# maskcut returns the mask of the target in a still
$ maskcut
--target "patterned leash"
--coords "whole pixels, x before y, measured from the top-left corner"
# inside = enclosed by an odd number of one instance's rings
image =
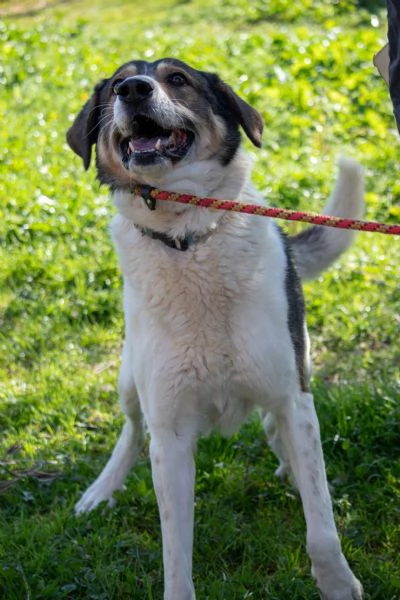
[[[165,201],[172,201],[190,205],[219,210],[231,211],[268,217],[301,222],[343,229],[347,229],[391,235],[400,235],[400,224],[396,224],[392,225],[378,222],[349,219],[319,214],[272,207],[266,207],[255,204],[248,204],[235,201],[222,200],[185,194],[179,194],[160,190],[147,186],[136,186],[132,191],[137,195],[143,197],[148,207],[153,211],[157,200]]]

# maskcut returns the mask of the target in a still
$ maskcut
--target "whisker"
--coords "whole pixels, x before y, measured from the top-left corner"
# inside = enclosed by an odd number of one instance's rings
[[[87,132],[87,137],[98,127],[101,125],[104,127],[106,127],[110,125],[110,124],[114,124],[115,125],[113,118],[113,116],[109,117],[109,115],[105,115],[104,117],[97,122],[91,130]],[[104,123],[104,122],[107,118],[110,118],[107,123]]]
[[[113,105],[112,104],[111,102],[109,102],[102,104],[98,104],[94,106],[90,109],[88,117],[89,116],[91,116],[91,114],[95,111],[99,109],[109,108]]]

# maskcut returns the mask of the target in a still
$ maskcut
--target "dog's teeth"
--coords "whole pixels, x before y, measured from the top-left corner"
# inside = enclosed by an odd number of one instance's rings
[[[161,141],[160,137],[157,141],[156,146],[155,144],[155,148],[157,151],[161,150],[162,144],[161,145]]]
[[[175,146],[176,144],[176,133],[177,132],[173,131],[170,136],[168,140],[168,148],[171,148]]]
[[[129,143],[128,147],[131,153],[133,153],[135,150],[134,144],[132,140],[130,140]]]

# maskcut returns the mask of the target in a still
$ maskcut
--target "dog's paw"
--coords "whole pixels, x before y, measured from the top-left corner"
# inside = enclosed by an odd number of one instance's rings
[[[344,556],[342,554],[341,568],[337,571],[325,572],[323,577],[317,575],[313,568],[313,575],[317,582],[319,592],[322,600],[363,600],[364,596],[362,584],[360,582],[354,575],[350,569]]]
[[[287,482],[293,487],[295,491],[298,491],[298,486],[295,478],[289,463],[281,461],[279,467],[274,471],[275,476],[283,482]]]
[[[117,503],[113,495],[115,488],[112,489],[103,482],[99,481],[95,481],[85,492],[75,507],[74,511],[76,515],[89,512],[93,510],[102,502],[106,501],[109,507],[112,507]]]
[[[350,586],[345,589],[341,586],[338,588],[325,593],[320,590],[320,596],[322,600],[363,600],[364,596],[362,584],[353,576],[353,581]]]

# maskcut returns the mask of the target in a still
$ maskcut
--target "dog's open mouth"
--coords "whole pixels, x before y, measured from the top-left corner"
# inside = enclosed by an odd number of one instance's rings
[[[134,119],[132,125],[132,135],[122,140],[121,145],[122,158],[124,163],[127,168],[132,158],[135,163],[144,165],[154,163],[160,158],[169,158],[172,162],[176,162],[185,157],[194,140],[194,133],[185,129],[165,129],[149,117],[137,115]]]

